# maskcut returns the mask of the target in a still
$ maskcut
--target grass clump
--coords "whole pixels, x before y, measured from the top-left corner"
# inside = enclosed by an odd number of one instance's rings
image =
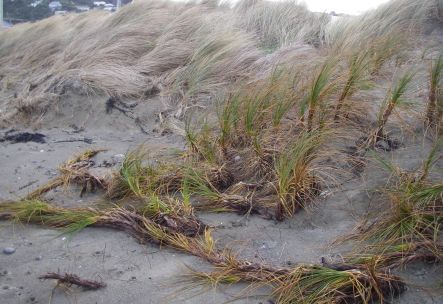
[[[187,186],[190,192],[195,196],[196,200],[194,207],[198,210],[202,210],[216,212],[235,212],[241,214],[252,214],[265,212],[264,207],[254,202],[254,193],[248,189],[248,185],[240,182],[232,185],[223,191],[218,188],[204,172],[199,172],[192,169],[188,169],[184,182]]]
[[[309,128],[304,127],[303,120],[299,114],[302,107],[304,92],[299,90],[304,87],[300,81],[298,73],[277,69],[266,79],[250,84],[227,96],[218,106],[218,128],[206,128],[207,132],[192,132],[188,143],[191,153],[197,156],[189,166],[195,168],[187,173],[191,193],[199,198],[199,208],[207,208],[214,211],[230,210],[243,214],[256,213],[279,220],[293,216],[298,209],[307,205],[320,191],[321,184],[327,184],[324,173],[332,167],[324,164],[320,160],[334,154],[330,148],[328,153],[324,153],[324,141],[326,137],[335,138],[335,132],[329,128],[328,116],[316,112],[325,112],[327,99],[332,90],[331,78],[333,66],[330,60],[322,66],[321,72],[314,83],[307,104],[311,110]],[[209,143],[213,158],[206,157],[201,153]]]
[[[304,6],[292,0],[287,0],[276,3],[272,3],[267,1],[239,1],[236,5],[235,10],[238,15],[240,26],[250,32],[252,32],[258,36],[259,42],[261,47],[269,52],[274,51],[283,46],[289,45],[292,43],[309,43],[318,46],[324,43],[322,39],[326,24],[330,21],[330,16],[323,14],[316,14],[311,12]]]
[[[355,265],[359,265],[376,264],[385,269],[392,269],[404,267],[415,262],[436,263],[441,262],[442,256],[443,244],[440,242],[436,243],[424,242],[412,242],[410,243],[406,242],[404,243],[381,247],[376,245],[368,247],[365,253],[353,254],[345,258],[346,262]]]
[[[212,272],[192,272],[192,279],[215,286],[220,283],[227,283],[248,282],[255,286],[267,286],[273,289],[272,293],[277,303],[371,303],[377,300],[382,301],[397,296],[406,289],[402,280],[386,271],[373,268],[368,270],[367,265],[359,267],[351,265],[342,265],[343,270],[332,267],[309,264],[300,264],[293,267],[276,267],[264,264],[254,263],[239,259],[231,252],[223,251],[217,255],[211,254],[211,260],[216,269]]]
[[[113,199],[119,199],[127,197],[133,197],[142,199],[149,196],[169,193],[173,193],[179,190],[181,186],[181,171],[179,166],[172,163],[156,163],[148,157],[144,147],[142,146],[132,151],[128,152],[118,173],[115,174],[107,190],[107,196]]]
[[[325,98],[336,88],[332,80],[335,64],[336,64],[334,60],[327,60],[321,67],[317,75],[316,75],[307,91],[307,95],[305,98],[305,106],[301,108],[303,109],[302,115],[304,116],[304,108],[307,108],[307,130],[310,131],[313,129],[315,116],[319,108],[323,110],[325,105],[323,105]],[[320,117],[320,124],[323,125],[322,117]]]
[[[312,131],[304,134],[299,138],[295,140],[294,144],[290,145],[286,151],[279,155],[275,165],[275,169],[277,180],[277,189],[279,201],[277,212],[277,218],[290,217],[299,209],[305,206],[305,204],[318,194],[320,190],[320,184],[318,179],[315,175],[313,164],[326,137],[326,133],[319,131]]]
[[[363,154],[367,149],[372,149],[377,146],[380,141],[386,141],[387,147],[382,148],[386,150],[392,150],[398,148],[398,142],[392,140],[386,135],[385,130],[387,124],[390,117],[396,108],[403,103],[403,98],[415,74],[409,71],[405,73],[398,79],[390,90],[386,98],[381,105],[378,114],[374,129],[369,136],[360,138],[357,142],[357,147],[363,150]]]
[[[426,259],[440,260],[443,256],[440,238],[443,220],[443,185],[441,181],[431,182],[428,178],[433,167],[438,160],[438,154],[441,149],[441,139],[431,150],[427,158],[420,169],[414,172],[409,172],[402,170],[393,164],[382,159],[383,166],[392,172],[391,185],[382,191],[390,204],[389,208],[378,217],[365,230],[360,239],[371,244],[369,252],[377,255],[381,255],[380,259],[394,264],[399,260],[413,261],[415,253],[417,258],[422,257]]]
[[[408,85],[411,81],[414,75],[410,72],[408,72],[402,76],[401,76],[391,91],[390,94],[381,107],[379,112],[377,126],[377,130],[375,133],[375,140],[382,139],[384,136],[384,129],[388,121],[388,120],[396,106],[397,106],[401,103],[403,95],[405,94]]]

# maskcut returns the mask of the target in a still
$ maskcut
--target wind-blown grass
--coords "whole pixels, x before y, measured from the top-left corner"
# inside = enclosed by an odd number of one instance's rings
[[[391,141],[385,133],[385,129],[389,119],[392,114],[396,108],[404,102],[403,98],[406,93],[408,86],[411,82],[415,74],[410,71],[406,71],[400,78],[394,82],[385,99],[382,103],[379,109],[377,116],[377,122],[375,123],[375,127],[372,131],[371,134],[359,143],[357,145],[364,150],[366,150],[370,148],[374,148],[376,144],[380,141],[385,140],[388,145],[387,149],[391,149],[395,148],[395,144]]]
[[[411,81],[414,75],[410,72],[407,72],[400,78],[392,89],[389,96],[381,108],[378,117],[377,129],[376,138],[383,138],[384,133],[384,129],[393,110],[397,106],[401,103],[403,95],[405,94],[408,85]]]
[[[335,64],[334,60],[329,59],[323,64],[319,70],[318,74],[314,78],[310,86],[307,91],[307,94],[305,102],[306,106],[301,109],[307,108],[307,131],[312,131],[316,112],[321,108],[324,101],[335,87],[332,79],[332,75],[334,68]],[[324,124],[323,123],[320,117],[320,125]],[[304,115],[304,110],[301,114]]]
[[[441,55],[432,63],[429,75],[429,84],[428,103],[426,113],[426,122],[428,126],[435,126],[439,127],[443,116],[443,96],[442,89],[443,85],[442,81],[443,77],[443,54],[439,54]]]
[[[367,69],[369,64],[368,55],[367,51],[363,51],[358,53],[353,54],[350,59],[346,81],[341,91],[340,96],[337,102],[335,110],[334,120],[338,121],[341,115],[341,111],[343,106],[347,99],[352,97],[355,92],[367,84]]]
[[[299,54],[324,54],[351,53],[357,50],[371,49],[370,53],[377,66],[395,56],[399,50],[398,46],[406,47],[408,40],[395,41],[400,29],[406,34],[420,28],[434,7],[433,1],[427,0],[419,4],[410,0],[397,0],[378,9],[358,17],[343,17],[343,22],[331,22],[329,15],[309,12],[305,7],[292,1],[274,2],[262,1],[240,2],[234,8],[206,3],[176,3],[168,1],[153,1],[145,0],[126,6],[114,14],[103,12],[92,12],[53,17],[31,24],[21,24],[0,33],[0,72],[3,89],[7,92],[15,92],[16,98],[11,99],[5,119],[24,112],[14,106],[21,100],[26,105],[41,109],[48,108],[56,97],[70,91],[80,94],[106,95],[118,98],[133,97],[144,99],[158,93],[178,108],[176,115],[182,117],[185,111],[195,103],[205,106],[212,102],[217,94],[237,86],[240,81],[252,81],[271,74],[275,67],[283,63],[289,69],[295,64]]]
[[[240,25],[248,31],[252,32],[258,35],[261,46],[267,50],[272,51],[282,46],[289,45],[296,42],[309,43],[317,46],[323,43],[323,37],[325,28],[330,19],[329,15],[312,13],[304,6],[299,4],[295,1],[290,0],[273,3],[266,1],[239,1],[236,5],[235,10],[239,16]]]

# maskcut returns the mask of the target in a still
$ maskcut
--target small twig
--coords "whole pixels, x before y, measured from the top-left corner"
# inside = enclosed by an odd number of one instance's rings
[[[128,117],[134,119],[136,118],[132,110],[137,104],[138,103],[128,105],[122,102],[119,99],[111,97],[106,101],[106,113],[109,114],[111,113],[113,109],[115,109],[119,111]]]
[[[28,183],[22,186],[20,186],[18,190],[22,190],[36,183],[37,181],[38,183],[38,180],[34,180],[32,181],[31,181]]]
[[[142,133],[146,134],[150,134],[149,132],[143,124],[141,120],[137,117],[136,119],[135,117],[135,123],[140,129]]]
[[[133,119],[136,125],[140,128],[141,132],[145,134],[149,134],[149,130],[146,129],[143,125],[139,117],[134,113],[132,109],[133,109],[139,104],[137,103],[127,104],[115,98],[112,98],[112,97],[107,100],[106,105],[106,113],[109,114],[111,113],[113,109],[115,109],[119,111],[129,118]]]
[[[64,275],[58,273],[50,272],[46,274],[39,277],[39,279],[54,279],[58,281],[58,284],[63,284],[68,286],[72,285],[76,285],[82,287],[86,289],[93,289],[93,290],[102,288],[106,286],[106,284],[101,282],[90,280],[86,280],[82,279],[76,275],[74,274],[65,273]]]
[[[85,138],[70,139],[62,140],[53,141],[53,143],[58,143],[75,142],[84,142],[88,144],[92,144],[93,142],[94,141],[90,138],[85,137]]]

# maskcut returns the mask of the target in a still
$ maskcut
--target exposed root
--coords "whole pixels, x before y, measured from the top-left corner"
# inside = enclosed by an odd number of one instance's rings
[[[210,273],[194,272],[192,278],[209,282],[213,285],[220,283],[234,283],[242,281],[257,285],[263,285],[270,286],[274,289],[273,294],[279,303],[368,303],[372,301],[395,297],[402,293],[405,289],[405,284],[399,277],[392,275],[385,269],[375,269],[366,265],[362,266],[346,265],[345,269],[341,270],[319,265],[306,265],[302,264],[293,268],[279,267],[258,263],[252,263],[246,260],[240,260],[228,250],[218,251],[214,249],[212,239],[206,235],[204,242],[185,242],[184,250],[208,261],[215,266],[215,271]]]
[[[144,229],[151,226],[163,229],[169,233],[180,233],[187,236],[194,236],[202,233],[208,227],[193,215],[183,216],[163,214],[151,214],[147,212],[143,215],[138,212],[118,207],[114,207],[107,210],[101,210],[90,208],[76,208],[70,209],[53,206],[42,201],[36,200],[26,200],[28,201],[11,202],[0,204],[0,219],[6,219],[23,221],[58,228],[64,228],[67,233],[75,232],[89,226],[95,226],[108,227],[125,231],[130,234],[141,243],[146,243],[150,241],[156,242]]]
[[[143,216],[125,209],[117,208],[102,212],[90,209],[67,209],[55,207],[39,202],[17,202],[9,204],[0,204],[0,218],[5,219],[17,218],[31,222],[56,227],[81,229],[88,226],[103,226],[124,231],[132,236],[142,243],[150,242],[159,245],[164,245],[188,253],[206,260],[216,268],[216,272],[207,274],[201,274],[197,277],[211,278],[220,282],[244,281],[255,284],[270,285],[274,287],[274,296],[282,303],[291,303],[302,298],[309,298],[316,303],[367,303],[372,300],[381,300],[386,297],[396,296],[404,290],[404,283],[397,277],[386,272],[370,268],[358,267],[351,267],[343,271],[316,265],[301,265],[294,268],[274,267],[238,259],[228,250],[222,250],[217,249],[209,231],[206,229],[203,237],[194,236],[190,237],[170,227],[162,226]]]

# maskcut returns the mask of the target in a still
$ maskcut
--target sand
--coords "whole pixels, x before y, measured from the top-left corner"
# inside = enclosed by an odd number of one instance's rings
[[[11,247],[16,249],[15,253],[8,255],[0,252],[0,303],[107,303],[226,303],[233,300],[237,303],[273,303],[266,289],[245,290],[246,285],[224,286],[196,286],[185,282],[191,269],[206,269],[210,266],[197,258],[168,249],[139,244],[125,233],[103,228],[88,228],[74,235],[61,235],[59,231],[9,222],[0,222],[0,248]],[[134,119],[115,109],[110,114],[106,114],[106,98],[70,94],[63,96],[56,111],[52,111],[35,125],[36,129],[10,126],[19,131],[38,132],[45,135],[45,143],[12,143],[7,141],[0,143],[0,163],[3,167],[0,182],[0,199],[18,199],[47,182],[57,174],[57,166],[77,152],[92,148],[106,148],[106,152],[98,154],[94,159],[97,172],[108,173],[118,169],[125,153],[141,144],[145,144],[153,158],[165,156],[184,149],[183,137],[163,131],[158,120],[158,114],[167,109],[158,98],[136,105],[133,113],[144,114],[143,128]],[[254,216],[244,217],[233,214],[198,214],[204,221],[215,227],[214,236],[219,245],[234,248],[242,257],[277,265],[290,265],[296,263],[319,263],[321,258],[339,258],[347,246],[333,244],[339,237],[351,233],[368,212],[376,212],[386,207],[373,190],[385,182],[387,173],[375,165],[369,165],[361,177],[354,178],[342,186],[325,191],[310,209],[297,214],[291,219],[278,223]],[[400,273],[410,283],[408,291],[394,303],[443,303],[442,265],[411,265]],[[74,273],[84,278],[98,280],[107,284],[106,288],[95,291],[84,291],[75,287],[65,290],[55,288],[55,282],[38,280],[41,274],[60,271]],[[384,154],[407,168],[419,166],[429,147],[429,143],[408,139],[400,149]],[[88,205],[99,197],[100,193],[79,196],[79,188],[53,190],[45,196],[51,202],[68,207]]]

